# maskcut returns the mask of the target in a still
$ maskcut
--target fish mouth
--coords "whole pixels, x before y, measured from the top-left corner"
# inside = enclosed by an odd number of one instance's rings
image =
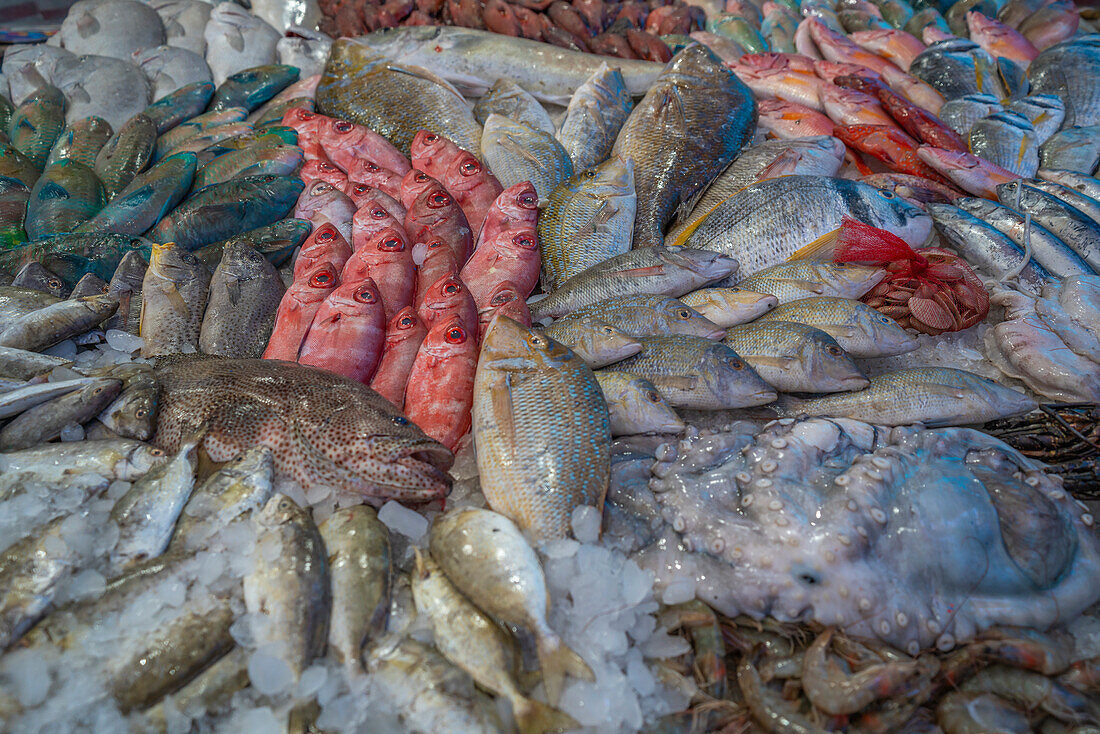
[[[450,487],[451,481],[447,472],[453,464],[455,455],[443,446],[422,445],[410,447],[402,452],[394,462],[418,473],[430,482],[438,485],[444,492]]]
[[[720,340],[725,338],[726,334],[726,330],[721,328],[717,328],[704,334],[704,337],[709,339],[716,340]]]

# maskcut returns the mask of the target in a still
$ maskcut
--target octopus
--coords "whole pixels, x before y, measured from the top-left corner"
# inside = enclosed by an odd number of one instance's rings
[[[934,646],[945,651],[996,625],[1042,629],[1070,621],[1100,598],[1100,544],[1086,506],[1066,494],[1059,478],[1045,473],[1042,466],[990,435],[966,428],[878,427],[846,419],[787,419],[762,427],[743,421],[715,430],[690,429],[677,444],[641,439],[616,441],[605,531],[656,575],[656,588],[666,601],[697,598],[723,614],[834,626],[851,635],[874,638],[915,655]]]

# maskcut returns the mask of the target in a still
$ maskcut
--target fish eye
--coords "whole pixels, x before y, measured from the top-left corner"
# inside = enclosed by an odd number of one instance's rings
[[[615,331],[616,330],[612,327],[608,326],[604,326],[601,330],[606,334],[609,335],[614,335]]]
[[[547,342],[543,338],[536,334],[532,334],[529,340],[531,344],[537,347],[545,346]]]
[[[429,198],[428,204],[430,208],[440,208],[449,205],[451,201],[450,197],[444,193],[436,193]]]
[[[418,172],[413,179],[416,181],[422,183],[429,181],[429,177],[426,173]]]
[[[324,193],[335,188],[327,182],[321,181],[315,184],[311,190],[311,194],[317,194]]]
[[[514,300],[512,292],[505,292],[495,295],[491,300],[490,305],[495,306],[500,306],[505,304]]]
[[[727,360],[728,366],[734,370],[739,371],[744,369],[745,365],[740,359],[731,358]]]
[[[645,394],[646,398],[651,402],[656,403],[660,403],[661,399],[660,395],[654,391],[647,391]]]
[[[833,356],[839,356],[844,352],[841,348],[835,345],[830,345],[826,347],[825,351],[829,354]]]
[[[354,299],[358,302],[368,304],[372,304],[377,302],[377,298],[372,290],[369,286],[363,286],[355,292]]]
[[[455,283],[451,282],[444,285],[442,290],[444,294],[451,295],[458,293],[460,290],[459,286]]]
[[[368,162],[365,167],[366,167],[368,171],[376,172],[382,169],[376,164],[372,162]]]
[[[62,284],[61,280],[57,278],[50,278],[46,281],[48,285],[53,288],[61,288]]]
[[[406,316],[401,319],[398,323],[398,327],[403,329],[406,328],[410,328],[414,325],[415,321],[411,316]]]
[[[891,323],[892,319],[889,317],[885,316],[881,316],[879,319],[881,323],[886,324],[887,324]]]
[[[427,143],[433,143],[439,141],[439,136],[433,133],[429,133],[423,136],[423,141]]]
[[[137,418],[143,418],[149,415],[149,411],[146,409],[140,409],[134,412]]]
[[[884,198],[891,199],[895,198],[895,193],[891,191],[883,190],[882,189],[881,193]]]
[[[427,243],[428,249],[436,249],[444,245],[443,241],[439,239],[434,239]]]
[[[471,176],[481,172],[481,166],[479,162],[471,159],[464,162],[461,166],[460,171],[463,176]]]
[[[398,237],[388,237],[379,243],[379,249],[387,251],[401,251],[405,248],[403,243]]]
[[[513,239],[513,243],[527,249],[532,249],[535,245],[533,238],[526,234],[515,235]]]
[[[328,242],[334,239],[335,235],[334,231],[328,228],[324,228],[318,235],[316,239],[317,242]]]
[[[165,452],[158,448],[154,448],[149,451],[152,456],[164,456]]]
[[[339,170],[333,164],[326,162],[319,162],[319,169],[323,171],[332,171]]]
[[[326,270],[312,276],[309,281],[309,285],[313,287],[328,287],[333,281],[333,274]]]
[[[537,208],[537,198],[532,192],[526,192],[517,198],[517,203],[522,207],[528,209],[533,209]]]
[[[686,309],[682,309],[677,312],[679,318],[684,319],[690,319],[692,315],[690,310]]]
[[[447,331],[445,338],[448,343],[457,344],[463,343],[466,339],[466,333],[461,327],[453,327]]]
[[[372,218],[379,219],[383,219],[387,217],[387,212],[379,207],[374,209],[370,213]]]
[[[367,192],[370,187],[366,185],[362,184],[357,184],[353,189],[354,193],[358,194],[362,194]]]
[[[402,416],[393,416],[392,419],[393,423],[399,426],[405,426],[409,424],[409,420]]]
[[[597,172],[593,169],[589,169],[584,171],[582,175],[586,178],[589,179],[595,178],[597,176]]]
[[[333,124],[333,128],[340,133],[347,133],[353,130],[354,126],[353,124],[347,121],[342,120],[338,120]]]
[[[303,119],[308,120],[314,118],[316,114],[300,108],[296,108],[298,109],[297,115]]]

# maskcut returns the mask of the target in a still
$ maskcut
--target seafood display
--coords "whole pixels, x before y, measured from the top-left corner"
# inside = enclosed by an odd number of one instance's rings
[[[91,0],[75,4],[48,43],[8,45],[0,70],[0,732],[900,732],[1089,732],[1100,726],[1100,248],[1100,14],[1070,1],[712,0],[294,0]]]

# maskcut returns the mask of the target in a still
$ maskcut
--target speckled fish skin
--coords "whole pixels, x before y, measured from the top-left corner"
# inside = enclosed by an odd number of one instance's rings
[[[143,113],[153,122],[159,135],[172,129],[182,122],[200,114],[207,106],[213,94],[214,86],[211,82],[197,82],[180,88],[149,105]]]
[[[270,617],[271,624],[253,627],[256,638],[264,643],[281,643],[284,647],[278,654],[297,679],[315,658],[323,654],[327,638],[332,598],[324,543],[308,509],[301,508],[285,495],[275,494],[255,517],[258,534],[254,553],[255,569],[243,579],[245,606],[250,613]]]
[[[293,145],[257,145],[241,150],[227,153],[206,164],[196,175],[196,189],[237,178],[256,175],[269,175],[292,176],[298,171],[304,161],[301,149]]]
[[[173,155],[163,159],[151,168],[137,175],[121,190],[94,216],[75,229],[78,233],[112,233],[136,235],[142,235],[151,228],[183,199],[191,188],[197,160],[196,153],[186,152]]]
[[[137,174],[144,170],[151,160],[155,149],[157,138],[156,126],[150,118],[140,114],[127,121],[104,146],[96,156],[95,171],[102,181],[109,199],[129,184]]]
[[[109,284],[101,278],[92,273],[87,273],[78,280],[68,297],[73,298],[85,297],[93,295],[104,294],[109,291]]]
[[[502,185],[507,188],[528,180],[534,185],[540,201],[546,201],[557,186],[573,175],[573,163],[565,149],[551,134],[528,126],[497,114],[491,114],[486,121],[481,141],[481,149],[487,163]]]
[[[147,357],[196,351],[209,289],[211,273],[193,254],[173,243],[154,246],[150,262],[143,281],[140,332],[143,339],[142,356]]]
[[[755,102],[749,89],[705,46],[695,45],[684,49],[674,57],[626,121],[616,140],[613,151],[618,157],[633,158],[637,196],[639,204],[635,227],[634,247],[663,244],[663,229],[678,208],[683,206],[708,185],[733,159],[754,133],[757,115]]]
[[[869,382],[850,357],[831,336],[819,329],[795,322],[773,322],[769,321],[741,325],[728,330],[724,342],[755,369],[764,380],[781,392],[808,392],[819,393],[840,392],[863,389]]]
[[[231,242],[240,241],[252,247],[269,259],[275,266],[280,268],[287,264],[294,252],[304,241],[311,231],[311,222],[294,218],[285,218],[270,224],[247,231],[220,242],[209,244],[195,251],[195,255],[211,269],[215,268],[220,260],[225,247]]]
[[[242,107],[251,112],[269,100],[285,88],[298,80],[300,71],[297,67],[278,64],[271,64],[243,70],[229,76],[216,89],[208,109],[214,111],[235,107]]]
[[[389,612],[392,577],[389,531],[378,519],[375,511],[364,504],[339,509],[323,521],[318,528],[323,541],[331,580],[332,614],[329,626],[328,647],[336,661],[351,670],[359,670],[363,645],[372,637],[382,632]]]
[[[1016,208],[1022,214],[1031,214],[1032,219],[1048,229],[1082,257],[1094,271],[1100,273],[1100,225],[1076,208],[1047,193],[1016,181],[999,185],[997,189],[997,197],[1002,204]]]
[[[890,356],[910,352],[918,346],[918,342],[891,318],[856,300],[836,297],[817,297],[802,299],[781,305],[759,318],[757,322],[774,321],[784,321],[801,323],[816,327],[832,336],[844,350],[855,357],[871,357]]]
[[[429,544],[431,555],[454,585],[484,612],[509,626],[522,629],[534,636],[547,697],[553,705],[559,700],[565,674],[592,681],[593,673],[586,663],[567,646],[547,622],[549,599],[543,570],[535,553],[517,525],[502,513],[479,509],[455,510],[437,519],[431,530]],[[593,377],[592,384],[601,405],[604,400]]]
[[[696,290],[677,299],[699,313],[719,327],[726,328],[751,321],[776,306],[779,300],[772,294],[731,287],[716,287]]]
[[[77,121],[66,127],[54,144],[46,161],[46,166],[67,159],[73,160],[93,168],[97,154],[112,136],[113,131],[109,123],[99,117],[91,116]]]
[[[0,176],[0,249],[8,249],[28,240],[24,227],[26,208],[30,195],[30,188],[17,179]]]
[[[0,450],[5,452],[31,448],[36,445],[57,438],[65,427],[71,423],[83,423],[92,419],[118,396],[123,384],[121,380],[98,378],[68,394],[58,397],[27,410],[7,423],[0,432]]]
[[[33,240],[73,231],[77,226],[96,214],[107,203],[103,186],[93,170],[84,164],[71,160],[64,160],[47,168],[35,184],[30,194],[25,225],[28,236]]]
[[[252,446],[265,445],[274,450],[277,475],[295,479],[304,487],[329,486],[358,495],[377,505],[389,499],[422,502],[445,497],[451,483],[446,473],[453,461],[453,455],[414,426],[386,400],[363,385],[323,370],[276,360],[234,360],[211,357],[183,356],[158,360],[157,375],[162,387],[156,442],[162,449],[175,451],[182,437],[204,425],[208,430],[202,446],[214,461],[230,461]],[[274,419],[274,429],[266,424]]]
[[[57,87],[47,85],[39,88],[17,107],[12,116],[8,129],[11,145],[26,156],[39,170],[43,167],[54,144],[63,131],[65,124],[66,98]]]
[[[696,336],[711,339],[720,339],[724,333],[723,329],[677,299],[664,296],[640,295],[610,298],[575,310],[562,320],[591,317],[601,320],[617,328],[629,336],[642,337],[679,334]]]
[[[107,294],[80,299],[63,301],[37,309],[9,323],[0,333],[0,346],[35,351],[51,346],[67,338],[81,334],[103,322],[117,309],[118,301],[113,295]]]
[[[255,358],[262,355],[272,331],[277,310],[285,290],[277,269],[256,250],[241,242],[232,242],[226,246],[220,263],[212,274],[208,301],[202,323],[198,344],[201,352],[228,357]]]
[[[12,179],[20,183],[29,189],[34,185],[40,175],[41,171],[29,158],[9,144],[0,143],[0,176]]]
[[[634,374],[612,370],[598,370],[595,374],[609,410],[611,432],[613,436],[635,435],[645,433],[680,433],[686,426],[650,380]]]
[[[190,197],[161,220],[150,233],[150,239],[161,242],[174,242],[190,251],[246,231],[276,222],[290,213],[304,187],[301,181],[286,176],[260,175],[231,180],[208,187]]]
[[[264,446],[258,446],[245,451],[240,458],[222,467],[194,489],[177,523],[171,542],[170,550],[200,548],[205,546],[210,538],[242,515],[258,513],[273,494],[274,465],[272,450]]]
[[[565,316],[574,310],[612,297],[645,294],[657,294],[675,297],[730,276],[738,267],[737,261],[722,254],[706,250],[695,250],[679,247],[649,247],[633,249],[621,255],[613,257],[567,280],[550,296],[531,304],[531,316],[536,319],[553,316]]]
[[[573,162],[575,171],[582,171],[595,165],[610,157],[616,138],[633,109],[633,102],[620,70],[604,64],[573,93],[557,136]]]
[[[899,370],[871,378],[869,386],[861,391],[803,400],[785,398],[785,408],[793,413],[846,418],[868,421],[880,425],[905,425],[920,422],[931,427],[975,424],[1028,412],[1036,408],[1036,403],[1023,394],[971,373],[955,369],[935,367],[921,367]]]
[[[1027,178],[1033,177],[1039,166],[1038,146],[1039,142],[1035,129],[1029,120],[1023,115],[1010,110],[1005,110],[991,115],[975,122],[971,128],[969,138],[970,149],[973,153],[1007,170]]]
[[[540,214],[538,231],[542,255],[542,289],[549,294],[568,279],[601,262],[631,249],[637,201],[634,185],[633,163],[616,157],[579,173],[563,182],[550,194],[547,206]]]
[[[460,93],[430,71],[417,67],[407,67],[392,61],[353,39],[339,39],[334,43],[316,94],[317,108],[325,114],[348,120],[367,127],[385,136],[403,153],[408,154],[413,136],[419,129],[429,129],[446,137],[465,150],[480,156],[481,129]]]
[[[844,215],[896,234],[912,246],[921,246],[931,232],[931,220],[923,211],[893,194],[857,181],[816,176],[787,176],[756,183],[728,198],[705,217],[683,231],[676,243],[693,248],[716,250],[740,261],[739,275],[747,276],[786,260],[801,248],[823,235],[838,228]]]
[[[148,267],[148,262],[139,252],[131,251],[123,256],[110,280],[108,293],[116,297],[119,303],[118,310],[104,323],[107,329],[118,329],[137,336],[140,331],[140,316],[142,300],[142,290],[145,273]]]
[[[106,427],[121,437],[142,440],[149,440],[153,433],[158,402],[159,387],[151,366],[142,364],[122,364],[106,368],[102,368],[90,373],[124,380],[123,390],[119,397],[99,414],[98,419]]]
[[[595,369],[612,364],[641,351],[642,345],[640,341],[606,322],[591,316],[584,316],[576,318],[561,319],[548,326],[536,330],[545,334],[572,351],[590,368]]]
[[[774,401],[777,393],[743,360],[729,347],[721,343],[695,336],[674,335],[642,338],[643,350],[615,365],[616,370],[644,376],[654,384],[671,406],[704,410],[727,409],[763,405]]]
[[[886,277],[887,273],[883,268],[842,263],[819,262],[811,260],[798,260],[778,264],[760,271],[740,281],[740,287],[773,295],[782,303],[817,296],[833,296],[855,299],[860,298]]]
[[[490,114],[498,114],[524,124],[531,128],[554,134],[555,126],[545,108],[529,93],[511,79],[501,78],[496,81],[474,106],[473,113],[478,123],[484,125]]]
[[[496,319],[486,333],[474,383],[473,426],[483,490],[490,505],[542,540],[567,537],[574,507],[584,504],[602,508],[610,473],[608,410],[591,369],[567,348],[503,316]]]

